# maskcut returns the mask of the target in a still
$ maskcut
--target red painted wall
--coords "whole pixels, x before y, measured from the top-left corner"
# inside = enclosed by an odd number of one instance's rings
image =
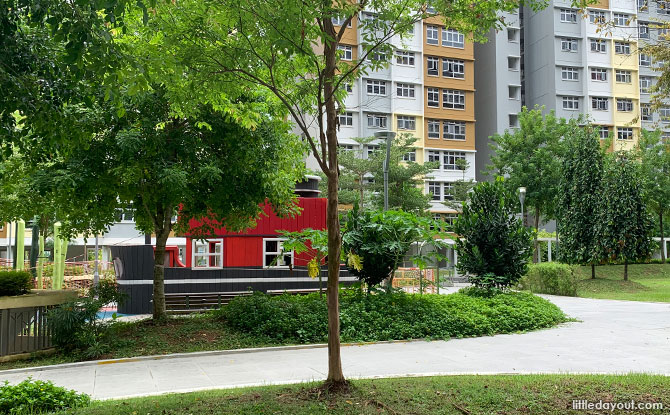
[[[326,214],[327,200],[323,198],[298,198],[298,205],[302,210],[301,214],[293,218],[280,218],[275,215],[269,205],[265,204],[262,208],[267,216],[262,215],[258,218],[256,227],[242,232],[228,232],[225,228],[217,229],[212,238],[224,238],[224,267],[263,266],[263,238],[279,236],[277,230],[299,231],[306,228],[321,229],[326,229]],[[186,267],[192,267],[192,246],[191,241],[187,236],[186,255]],[[306,254],[295,256],[294,262],[297,267],[307,265]],[[191,219],[190,223],[191,227],[197,227],[199,222]]]

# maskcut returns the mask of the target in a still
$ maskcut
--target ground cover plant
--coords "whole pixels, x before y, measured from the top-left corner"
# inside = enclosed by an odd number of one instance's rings
[[[341,318],[341,336],[344,341],[376,341],[427,338],[443,339],[447,338],[477,336],[533,330],[552,326],[565,321],[566,317],[558,307],[539,297],[526,293],[507,292],[489,296],[477,295],[478,291],[461,292],[449,295],[411,295],[400,292],[367,295],[351,290],[342,295],[340,312]],[[252,296],[237,298],[215,314],[221,318],[232,328],[254,335],[268,337],[278,341],[301,343],[324,342],[327,335],[326,305],[324,300],[317,295],[297,296],[286,295],[274,297],[259,293]]]
[[[79,415],[127,415],[163,413],[173,415],[236,414],[283,414],[302,415],[324,413],[336,415],[351,414],[414,414],[481,415],[500,414],[513,415],[540,414],[573,415],[597,412],[572,409],[572,401],[578,399],[613,402],[640,402],[670,405],[670,377],[638,375],[616,376],[570,375],[498,375],[494,376],[458,376],[357,380],[351,382],[351,386],[347,392],[335,395],[320,392],[314,384],[262,387],[167,395],[119,401],[94,402],[90,407],[68,412]],[[605,413],[622,414],[660,414],[665,412],[653,409],[640,411],[614,411]]]
[[[11,385],[6,381],[0,388],[0,413],[5,414],[38,414],[57,411],[63,409],[83,407],[88,406],[90,402],[89,396],[84,394],[80,394],[73,390],[68,390],[62,387],[56,386],[51,382],[46,382],[38,380],[33,380],[29,378],[15,385]]]

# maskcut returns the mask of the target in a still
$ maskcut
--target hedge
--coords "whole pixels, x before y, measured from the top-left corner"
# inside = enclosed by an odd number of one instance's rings
[[[33,285],[33,278],[30,272],[24,271],[0,271],[0,296],[10,296],[21,295],[29,292]]]
[[[539,293],[568,296],[577,296],[577,284],[578,278],[570,265],[553,262],[548,263],[541,263],[531,265],[527,274],[519,281],[519,288],[530,291],[534,293]]]

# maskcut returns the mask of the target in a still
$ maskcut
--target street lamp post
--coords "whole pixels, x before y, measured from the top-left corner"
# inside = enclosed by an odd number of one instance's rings
[[[384,210],[388,210],[388,180],[390,164],[390,155],[391,145],[396,133],[391,131],[381,131],[374,134],[375,138],[380,139],[386,139],[386,156],[384,160],[383,166],[384,184]]]
[[[524,187],[519,187],[518,191],[519,193],[519,199],[521,206],[521,215],[522,221],[525,227],[524,208],[524,204],[526,193],[526,188]]]

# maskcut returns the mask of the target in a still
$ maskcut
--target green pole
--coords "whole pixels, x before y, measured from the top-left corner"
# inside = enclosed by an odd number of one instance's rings
[[[61,256],[61,262],[59,268],[60,273],[59,278],[59,288],[63,288],[64,281],[65,263],[67,254],[68,240],[66,239],[61,238],[61,248],[60,252]]]
[[[25,241],[25,221],[21,219],[18,221],[17,234],[16,236],[17,240],[16,269],[20,271],[25,269],[25,265],[24,267],[25,249],[24,245]]]
[[[59,268],[60,262],[60,251],[61,247],[60,238],[60,229],[61,225],[59,221],[54,224],[54,233],[53,237],[54,245],[54,256],[51,280],[51,289],[60,289],[59,284],[58,278],[60,274]]]
[[[30,252],[30,271],[35,279],[37,275],[37,264],[39,252],[38,242],[39,236],[39,223],[36,216],[32,222],[31,231],[32,229],[32,234]]]
[[[38,257],[37,270],[38,288],[41,289],[43,288],[43,277],[44,255],[44,249],[45,241],[43,235],[39,235],[39,252]]]

